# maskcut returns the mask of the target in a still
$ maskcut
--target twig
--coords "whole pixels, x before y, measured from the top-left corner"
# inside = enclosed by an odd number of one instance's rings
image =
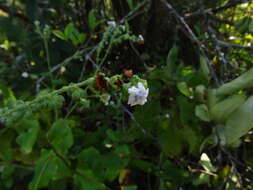
[[[125,16],[121,19],[119,23],[122,24],[125,22],[130,20],[140,14],[139,12],[138,14],[138,10],[145,6],[146,4],[150,2],[150,0],[146,0],[144,1],[138,5],[135,9],[130,12]]]
[[[71,84],[69,86],[65,86],[59,89],[45,95],[39,96],[33,100],[32,101],[28,101],[22,104],[17,105],[13,108],[9,109],[2,114],[1,117],[4,118],[5,118],[11,114],[20,110],[26,110],[28,108],[37,104],[41,101],[54,95],[62,94],[63,93],[75,88],[83,86],[89,84],[94,81],[94,79],[93,77],[79,83]]]
[[[158,140],[150,133],[143,128],[135,118],[133,114],[124,106],[122,104],[123,111],[127,113],[134,122],[135,122],[137,126],[142,132],[145,136],[149,136],[150,137],[156,141]]]
[[[237,48],[249,50],[253,50],[253,46],[245,46],[238,44],[230,43],[218,40],[216,40],[217,44],[220,46],[230,48]]]
[[[203,173],[213,176],[219,176],[217,174],[213,173],[210,171],[208,171],[200,169],[195,169],[188,167],[189,171],[190,171],[194,173],[197,173],[195,172],[199,173]]]
[[[20,13],[23,12],[18,9],[15,9],[13,10],[10,8],[6,6],[2,5],[0,5],[0,10],[1,10],[7,13],[12,16],[14,16],[22,20],[27,23],[30,23],[30,20],[24,15]]]
[[[204,48],[204,45],[199,41],[197,37],[186,22],[185,21],[183,17],[179,15],[177,11],[173,8],[171,4],[170,4],[165,0],[160,0],[166,7],[167,8],[170,10],[183,26],[186,30],[189,35],[188,37],[197,44],[200,52],[204,57],[206,60],[206,61],[208,64],[212,77],[214,80],[216,84],[216,86],[219,86],[220,84],[220,82],[219,82],[216,74],[212,68],[210,64],[210,61],[205,52],[203,48]]]
[[[146,61],[143,61],[138,50],[137,50],[132,42],[130,42],[130,45],[133,50],[140,60],[144,66],[147,71],[148,69],[148,67],[146,63],[144,62]]]
[[[75,54],[70,57],[67,58],[59,64],[51,68],[49,72],[52,73],[56,71],[62,67],[63,66],[64,66],[68,65],[71,61],[75,59],[80,58],[80,56],[88,49],[85,49],[75,52]],[[46,79],[46,77],[44,76],[40,78],[36,81],[36,91],[38,92],[40,88],[41,84],[42,81]]]
[[[229,2],[222,6],[217,7],[203,10],[199,10],[195,12],[191,13],[186,13],[184,16],[184,18],[188,19],[189,18],[196,17],[202,15],[213,13],[215,13],[231,8],[243,3],[249,3],[252,1],[250,0],[241,0],[233,1],[235,0],[230,0]]]

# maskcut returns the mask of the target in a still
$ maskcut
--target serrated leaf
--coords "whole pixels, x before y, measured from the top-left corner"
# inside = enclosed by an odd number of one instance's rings
[[[73,121],[64,119],[60,119],[60,120],[55,121],[53,125],[50,129],[47,134],[47,136],[50,142],[58,152],[62,154],[66,154],[67,153],[69,148],[73,145],[73,136],[71,128],[72,124],[73,126]]]
[[[104,190],[106,189],[104,184],[99,182],[94,175],[93,171],[91,170],[82,170],[78,169],[78,173],[82,175],[74,175],[74,183],[77,189],[78,190]]]
[[[56,166],[55,161],[56,157],[55,154],[51,151],[44,150],[42,153],[42,154],[36,165],[35,169],[35,173],[33,178],[32,181],[29,186],[29,190],[36,190],[43,187],[46,187],[52,178],[56,175],[57,169],[57,164]]]
[[[96,161],[97,160],[101,158],[99,157],[101,157],[99,152],[93,147],[88,147],[90,148],[84,149],[82,150],[78,156],[78,161],[79,161],[81,165],[86,165],[90,167],[91,168],[93,167]]]
[[[28,130],[20,134],[16,139],[17,144],[19,144],[23,150],[24,150],[26,154],[29,154],[32,150],[37,138],[39,130],[39,122],[36,120],[27,120],[22,124],[27,124],[28,126]]]
[[[75,88],[77,89],[74,89],[71,95],[74,100],[78,100],[85,97],[87,95],[86,91],[80,88]]]

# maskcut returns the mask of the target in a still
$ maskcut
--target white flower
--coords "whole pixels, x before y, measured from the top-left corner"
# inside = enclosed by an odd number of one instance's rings
[[[147,98],[149,91],[148,87],[147,90],[141,82],[138,82],[137,87],[134,86],[128,89],[129,97],[128,102],[131,106],[138,105],[138,104],[141,105],[145,104],[146,100],[147,102]]]
[[[140,34],[138,37],[140,41],[144,41],[144,39],[142,35]]]
[[[28,78],[29,76],[30,75],[26,72],[24,72],[20,75],[24,78]]]
[[[170,114],[165,114],[165,118],[170,118]]]
[[[107,22],[108,26],[115,27],[116,27],[116,22],[114,21],[109,21]]]

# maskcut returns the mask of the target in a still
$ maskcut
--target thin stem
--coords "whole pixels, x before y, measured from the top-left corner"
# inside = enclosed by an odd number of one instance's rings
[[[47,64],[48,66],[48,70],[50,74],[51,82],[53,88],[54,90],[53,77],[53,76],[51,72],[51,69],[50,56],[49,50],[48,43],[47,39],[43,36],[43,41],[46,53]]]
[[[71,107],[70,112],[69,110],[65,117],[66,118],[68,118],[71,113],[73,112],[76,107],[77,107],[78,103],[76,103]]]
[[[72,89],[86,85],[92,83],[94,80],[94,78],[92,77],[88,79],[79,83],[72,84],[68,86],[65,86],[59,89],[45,95],[40,96],[31,101],[28,101],[22,104],[18,105],[17,105],[13,108],[8,110],[0,116],[2,116],[2,118],[5,118],[11,114],[18,111],[28,109],[26,108],[30,108],[35,105],[47,98],[49,98],[51,96],[64,93],[65,92],[70,91]]]

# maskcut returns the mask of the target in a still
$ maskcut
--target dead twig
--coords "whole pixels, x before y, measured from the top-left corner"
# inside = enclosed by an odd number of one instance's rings
[[[220,83],[218,79],[216,74],[212,68],[210,64],[211,63],[204,50],[204,48],[205,46],[199,41],[197,37],[189,26],[186,22],[182,16],[180,16],[178,12],[173,8],[171,4],[170,4],[165,0],[160,0],[166,7],[166,8],[170,10],[176,18],[177,19],[178,19],[181,25],[186,29],[187,35],[192,41],[196,43],[198,47],[200,52],[206,60],[206,62],[207,62],[213,79],[214,79],[216,86],[220,86]]]

